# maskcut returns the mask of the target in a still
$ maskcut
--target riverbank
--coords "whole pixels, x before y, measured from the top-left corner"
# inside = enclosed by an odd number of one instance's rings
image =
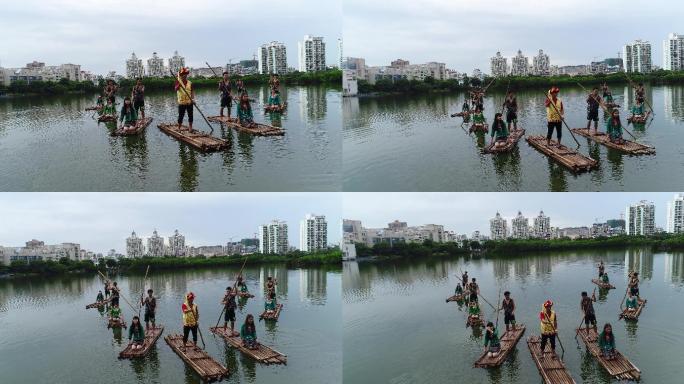
[[[232,256],[219,256],[207,258],[203,256],[178,258],[172,257],[147,257],[131,259],[125,258],[119,260],[113,259],[102,259],[97,265],[90,261],[75,261],[64,259],[57,262],[40,260],[29,263],[22,261],[14,261],[8,266],[0,265],[0,276],[11,277],[51,276],[85,274],[96,274],[98,269],[105,269],[127,273],[144,273],[148,265],[151,269],[159,270],[199,269],[212,267],[241,266],[245,261],[245,256],[234,255]],[[340,250],[332,250],[327,252],[313,253],[294,252],[283,255],[274,255],[254,254],[246,256],[246,265],[251,265],[285,263],[288,267],[295,268],[323,266],[336,267],[341,267],[342,256]]]
[[[514,90],[540,88],[555,86],[564,87],[574,87],[579,83],[586,87],[593,86],[599,86],[605,83],[609,85],[630,85],[630,80],[635,83],[642,82],[646,84],[659,85],[684,84],[684,71],[669,71],[660,70],[645,74],[629,73],[629,78],[623,73],[573,76],[566,75],[554,76],[508,76],[496,79],[488,89],[503,91],[510,89]],[[366,97],[388,96],[393,95],[424,93],[452,92],[465,91],[471,87],[488,85],[494,78],[486,77],[482,81],[476,78],[466,78],[461,82],[455,79],[441,80],[436,80],[429,78],[423,81],[401,79],[396,81],[388,80],[379,80],[372,84],[362,80],[358,81],[359,96]]]

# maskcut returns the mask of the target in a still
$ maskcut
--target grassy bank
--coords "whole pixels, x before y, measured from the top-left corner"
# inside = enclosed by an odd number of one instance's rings
[[[232,256],[220,256],[208,258],[203,256],[182,258],[168,257],[146,257],[135,259],[102,259],[97,265],[89,261],[72,261],[65,258],[58,262],[50,261],[37,261],[29,263],[22,261],[14,261],[8,266],[0,265],[0,274],[11,274],[21,276],[33,275],[44,276],[71,274],[95,274],[98,269],[109,269],[121,272],[140,272],[144,273],[148,265],[154,270],[174,270],[229,266],[236,266],[240,267],[245,260],[244,256],[234,255]],[[325,252],[315,253],[294,252],[283,255],[275,255],[253,254],[248,256],[246,265],[254,265],[274,263],[285,263],[289,267],[341,266],[341,253],[338,249]]]
[[[629,81],[623,72],[614,74],[606,74],[575,76],[564,75],[547,77],[539,76],[509,76],[497,79],[490,86],[489,90],[495,90],[504,91],[509,87],[514,90],[552,87],[554,85],[561,87],[576,87],[578,82],[585,86],[598,86],[604,83],[611,85],[629,85]],[[435,80],[428,77],[424,82],[413,80],[400,79],[396,81],[388,80],[378,80],[375,84],[371,84],[366,81],[360,80],[358,84],[360,94],[381,94],[424,93],[428,92],[463,91],[472,86],[483,86],[490,83],[493,78],[486,78],[482,81],[478,79],[466,77],[461,84],[455,79],[443,80]],[[642,82],[646,84],[656,85],[677,84],[684,84],[684,71],[669,71],[659,70],[646,74],[629,74],[629,78],[636,83]]]

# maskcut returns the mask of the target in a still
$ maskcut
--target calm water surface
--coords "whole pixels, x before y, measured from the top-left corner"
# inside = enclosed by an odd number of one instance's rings
[[[345,98],[343,102],[344,114],[343,143],[343,189],[350,191],[611,191],[638,190],[643,191],[676,190],[684,188],[684,147],[680,144],[684,129],[684,85],[647,88],[647,97],[655,110],[655,119],[645,125],[627,127],[641,142],[656,147],[656,156],[629,156],[576,135],[582,153],[599,161],[599,168],[587,174],[575,175],[530,146],[522,139],[511,153],[494,156],[480,153],[485,143],[483,136],[468,135],[461,125],[462,119],[448,116],[461,110],[464,94],[440,94],[370,98]],[[546,135],[546,126],[543,90],[519,92],[519,125],[526,129],[526,135]],[[566,119],[572,128],[586,126],[586,94],[578,87],[562,89],[561,95],[566,109]],[[626,125],[627,107],[633,103],[633,94],[628,88],[614,87],[613,92],[617,103],[621,105],[621,115]],[[495,92],[485,98],[485,116],[490,124],[503,102],[504,94]],[[565,127],[562,142],[575,149],[576,145]],[[600,115],[600,126],[603,131],[604,117]]]
[[[341,274],[320,269],[289,270],[284,267],[246,268],[249,290],[256,295],[237,310],[237,322],[241,325],[248,312],[258,316],[263,310],[263,283],[268,275],[276,276],[279,282],[277,294],[284,308],[277,323],[257,322],[257,335],[260,341],[287,355],[287,366],[267,366],[258,364],[210,333],[208,328],[215,325],[221,309],[219,303],[227,285],[232,284],[237,269],[157,273],[151,270],[149,280],[158,298],[157,321],[166,327],[163,334],[146,358],[135,360],[117,360],[118,352],[126,346],[128,334],[107,329],[106,318],[95,309],[85,310],[83,306],[94,301],[102,281],[95,277],[0,281],[0,370],[3,383],[198,383],[199,379],[170,348],[163,339],[165,335],[182,332],[180,305],[185,292],[194,291],[200,313],[200,322],[207,352],[231,371],[227,383],[341,383],[342,346],[341,293]],[[143,275],[116,278],[127,299],[141,295]],[[121,299],[121,307],[129,325],[133,310]]]
[[[264,114],[262,105],[268,98],[267,88],[250,88],[249,93],[258,100],[254,105],[255,120],[283,127],[287,133],[281,137],[255,137],[213,124],[214,135],[229,140],[229,148],[223,152],[204,154],[161,132],[157,127],[160,122],[176,122],[177,112],[174,93],[168,92],[149,92],[146,98],[146,114],[155,120],[140,137],[112,137],[113,124],[97,123],[84,108],[94,105],[95,96],[82,96],[0,99],[0,190],[11,191],[315,191],[340,190],[341,138],[341,99],[339,90],[313,86],[286,88],[282,91],[283,99],[289,103],[286,114]],[[197,101],[206,116],[218,115],[219,101],[216,91],[206,89],[197,91]],[[199,113],[194,111],[194,128],[208,132],[209,128]]]
[[[561,340],[565,348],[564,360],[573,378],[579,383],[614,383],[591,355],[587,353],[583,343],[574,339],[574,331],[581,319],[579,304],[581,291],[592,292],[597,263],[602,259],[616,289],[607,293],[596,291],[597,301],[594,305],[599,323],[612,322],[618,349],[642,370],[642,383],[681,383],[681,348],[684,338],[684,253],[653,253],[648,250],[567,253],[505,258],[400,262],[392,264],[345,263],[343,278],[344,358],[344,383],[479,383],[514,384],[541,383],[541,378],[525,343],[526,338],[539,332],[538,313],[544,300],[551,298],[555,303]],[[478,279],[483,297],[494,305],[500,289],[511,291],[517,305],[516,319],[528,327],[516,349],[502,367],[489,370],[471,367],[483,350],[483,335],[465,326],[466,312],[455,303],[445,303],[445,299],[452,294],[463,269]],[[619,305],[625,293],[627,270],[638,270],[642,276],[641,295],[649,301],[637,323],[618,321]],[[495,321],[494,310],[480,299],[485,319]],[[502,314],[498,324],[504,328]]]

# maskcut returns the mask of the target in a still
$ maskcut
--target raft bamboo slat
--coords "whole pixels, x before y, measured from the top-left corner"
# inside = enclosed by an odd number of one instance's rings
[[[577,173],[581,172],[588,171],[598,166],[598,162],[595,160],[578,153],[578,152],[563,145],[557,147],[557,141],[551,140],[553,146],[549,147],[546,143],[546,137],[542,136],[528,136],[525,141],[539,151],[553,159],[573,172]]]
[[[214,137],[208,134],[193,130],[192,133],[187,126],[182,125],[180,130],[177,124],[169,124],[166,123],[158,125],[158,128],[165,133],[202,151],[218,151],[228,147],[228,141]]]
[[[465,293],[461,294],[456,294],[446,299],[447,304],[448,303],[454,301],[460,301],[464,300],[465,296]]]
[[[147,117],[144,119],[140,119],[137,121],[134,129],[126,131],[122,128],[118,128],[114,133],[116,135],[125,136],[136,135],[144,131],[146,127],[150,125],[153,119],[152,117]]]
[[[92,107],[87,107],[86,106],[85,111],[94,111],[99,110],[103,107],[94,106],[90,106]]]
[[[636,366],[617,350],[615,352],[616,355],[614,359],[610,360],[606,359],[602,356],[601,350],[598,344],[598,333],[592,328],[590,328],[588,336],[585,328],[578,328],[576,330],[580,336],[590,352],[610,375],[619,380],[629,380],[636,381],[640,380],[641,372]]]
[[[248,292],[238,292],[238,296],[241,297],[247,298],[251,298],[255,297],[254,295]]]
[[[511,150],[518,142],[525,133],[525,130],[521,128],[510,132],[505,145],[496,147],[495,145],[486,147],[483,150],[484,153],[498,153],[507,152]]]
[[[283,103],[278,107],[272,107],[268,105],[265,105],[264,107],[264,111],[267,112],[275,112],[280,113],[284,112],[287,108],[287,103]]]
[[[106,305],[110,302],[111,302],[111,298],[109,298],[102,301],[89,304],[85,306],[86,309],[97,308],[99,308]]]
[[[283,307],[283,304],[276,304],[276,309],[272,314],[268,314],[266,310],[260,315],[260,319],[269,320],[275,320],[277,321],[281,311]]]
[[[163,332],[164,328],[163,326],[159,326],[145,331],[145,339],[143,345],[141,349],[134,350],[130,345],[128,346],[120,352],[119,357],[120,359],[141,357],[147,354],[150,349],[155,345],[158,339]]]
[[[469,315],[467,319],[466,326],[470,326],[472,327],[484,325],[483,324],[482,316],[478,316],[476,317]]]
[[[470,133],[477,132],[488,133],[489,131],[488,124],[486,123],[473,123],[470,128],[469,131]]]
[[[285,131],[281,128],[276,127],[269,125],[260,123],[256,123],[256,127],[251,128],[242,126],[238,122],[237,118],[230,118],[226,116],[211,116],[207,118],[209,121],[218,122],[223,124],[240,132],[248,133],[253,135],[260,136],[275,136],[284,135]]]
[[[609,283],[605,283],[597,279],[592,279],[592,282],[602,289],[616,289],[614,288],[616,287]]]
[[[110,317],[108,320],[108,328],[116,328],[118,327],[127,328],[126,321],[120,318],[117,320],[115,320]]]
[[[589,129],[583,128],[573,128],[572,131],[591,140],[610,148],[634,155],[648,155],[655,154],[656,152],[654,147],[649,146],[625,139],[623,144],[612,143],[608,134],[604,132],[591,133]]]
[[[117,121],[117,117],[114,115],[102,115],[98,118],[98,122],[115,122]]]
[[[651,112],[649,111],[647,111],[647,113],[643,115],[632,115],[627,118],[628,121],[632,123],[645,123],[648,118],[649,117]]]
[[[637,320],[641,313],[647,301],[648,300],[638,300],[638,305],[637,310],[630,314],[626,307],[623,311],[619,316],[620,319],[625,318],[623,319],[630,320]]]
[[[287,364],[287,356],[271,348],[260,343],[257,349],[250,349],[243,346],[242,340],[238,332],[235,332],[231,335],[230,329],[225,329],[222,327],[211,327],[209,331],[220,336],[226,340],[230,345],[259,362],[265,364]]]
[[[483,368],[500,366],[504,362],[508,355],[515,347],[525,331],[525,325],[518,325],[515,330],[506,331],[503,335],[500,340],[501,347],[499,355],[496,357],[488,357],[488,352],[484,352],[474,364],[474,367],[479,367]]]
[[[541,339],[539,336],[532,336],[527,339],[527,344],[533,359],[545,384],[576,384],[575,380],[572,378],[561,359],[557,356],[554,359],[550,353],[542,356],[540,347]]]
[[[165,341],[178,356],[187,364],[205,381],[209,382],[222,380],[223,378],[227,377],[229,373],[227,368],[216,361],[203,350],[195,346],[191,346],[183,347],[183,336],[176,334],[166,336]]]

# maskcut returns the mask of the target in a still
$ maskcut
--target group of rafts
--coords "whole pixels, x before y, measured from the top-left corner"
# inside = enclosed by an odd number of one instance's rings
[[[206,118],[195,102],[195,92],[193,84],[188,78],[190,71],[186,68],[182,68],[175,76],[174,88],[178,106],[178,122],[158,124],[159,129],[173,137],[204,151],[221,150],[227,146],[227,141],[193,129],[193,110],[197,109],[213,132],[211,122],[221,124],[244,133],[262,136],[284,135],[284,129],[255,121],[251,103],[255,100],[250,98],[242,80],[232,81],[228,72],[224,72],[218,85],[220,109],[220,115]],[[103,94],[98,97],[96,105],[85,110],[97,112],[97,122],[120,122],[111,135],[128,136],[140,134],[152,121],[152,117],[145,117],[145,88],[142,79],[138,79],[129,96],[125,97],[121,109],[117,113],[116,98],[120,87],[110,78],[103,90]],[[264,106],[264,111],[272,116],[284,113],[288,104],[282,101],[280,95],[280,81],[278,75],[272,75],[269,81],[270,94],[267,102]],[[236,105],[235,117],[231,117],[233,104]],[[188,125],[183,124],[186,112],[188,116]],[[236,88],[237,98],[232,92]],[[228,113],[224,116],[224,108]]]
[[[484,343],[484,350],[473,366],[484,368],[497,367],[503,364],[525,331],[525,325],[516,323],[515,315],[516,306],[510,292],[504,292],[504,298],[496,308],[482,296],[475,277],[470,280],[465,270],[452,296],[446,299],[446,303],[455,302],[460,306],[466,305],[469,311],[465,326],[479,330],[484,324],[485,328]],[[611,376],[619,380],[640,381],[641,371],[616,349],[616,341],[610,323],[605,323],[599,333],[593,303],[596,302],[596,287],[590,297],[585,291],[581,293],[580,305],[582,318],[579,327],[575,329],[576,337],[581,337],[589,352]],[[534,335],[527,339],[528,348],[545,384],[574,384],[574,380],[555,351],[556,339],[564,352],[563,344],[558,333],[558,323],[552,300],[547,300],[539,313],[540,327],[540,336]],[[639,277],[637,272],[630,272],[625,295],[621,301],[618,320],[637,321],[647,301],[639,296]],[[615,288],[610,282],[602,261],[598,266],[598,278],[592,280],[604,294]],[[496,320],[486,322],[480,308],[479,297],[491,306],[495,314]],[[498,324],[500,311],[504,312],[505,333],[499,337]]]
[[[144,357],[156,343],[165,328],[156,323],[157,300],[152,289],[147,289],[147,295],[141,294],[136,306],[122,294],[117,284],[100,273],[104,281],[104,294],[100,290],[95,302],[87,305],[86,309],[97,308],[102,315],[106,314],[108,328],[119,329],[128,329],[128,344],[119,354],[120,359]],[[249,298],[255,297],[249,291],[246,283],[240,273],[234,285],[226,288],[226,292],[221,301],[222,310],[216,325],[209,328],[212,333],[221,337],[232,347],[263,364],[287,364],[287,356],[257,341],[256,325],[252,314],[247,314],[239,332],[235,329],[237,303],[236,298],[240,301],[240,309],[244,306]],[[199,309],[194,300],[196,294],[189,292],[181,306],[181,313],[184,333],[166,336],[165,340],[178,356],[184,361],[205,381],[221,380],[229,375],[228,369],[216,361],[197,344],[198,331],[203,345],[204,341],[199,324]],[[260,320],[276,322],[284,305],[277,302],[277,279],[268,276],[264,289],[266,298],[263,311],[259,317]],[[119,304],[121,298],[139,315],[134,315],[129,326],[126,322],[122,310]],[[140,319],[140,312],[144,308],[144,318]],[[223,326],[219,326],[222,317],[224,319]],[[191,333],[193,341],[188,341]],[[144,281],[148,279],[146,273]]]
[[[636,139],[620,120],[619,107],[614,101],[609,88],[605,83],[602,87],[603,96],[600,95],[598,86],[587,94],[587,126],[583,128],[570,128],[565,120],[563,103],[559,96],[560,91],[559,87],[552,87],[545,95],[545,104],[548,128],[547,136],[528,136],[526,140],[532,146],[574,172],[588,171],[598,166],[598,161],[560,144],[561,131],[565,125],[574,139],[575,133],[608,147],[632,155],[655,154],[655,147],[628,140],[623,137],[623,132],[627,132],[635,141]],[[487,90],[495,80],[492,80],[485,88],[478,87],[471,89],[462,106],[462,111],[451,115],[451,117],[463,117],[463,124],[471,124],[468,133],[478,133],[484,141],[485,133],[490,133],[492,139],[490,144],[483,148],[484,153],[500,153],[510,151],[525,133],[524,129],[518,125],[518,103],[515,93],[507,90],[501,113],[496,113],[492,125],[488,124],[484,115],[483,99]],[[628,78],[635,95],[635,104],[631,109],[631,114],[627,119],[628,124],[643,128],[648,119],[652,117],[652,108],[645,97],[644,85],[634,83]],[[606,132],[599,131],[598,126],[600,108],[605,112]],[[557,140],[551,140],[554,128],[557,132]],[[650,109],[645,112],[645,104]],[[575,138],[578,149],[580,144]]]

